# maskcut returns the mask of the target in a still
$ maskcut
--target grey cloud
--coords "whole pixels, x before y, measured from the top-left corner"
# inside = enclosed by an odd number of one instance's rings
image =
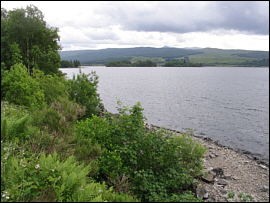
[[[105,31],[101,32],[93,32],[86,34],[84,34],[92,40],[118,40],[119,38],[115,33],[108,31]]]
[[[171,32],[180,33],[203,31],[209,31],[218,29],[235,30],[252,34],[269,35],[269,2],[267,1],[262,2],[256,1],[251,2],[247,1],[236,2],[234,1],[219,1],[215,2],[211,1],[212,2],[134,2],[111,2],[108,7],[102,8],[103,15],[107,16],[111,24],[120,24],[124,30],[145,31]]]

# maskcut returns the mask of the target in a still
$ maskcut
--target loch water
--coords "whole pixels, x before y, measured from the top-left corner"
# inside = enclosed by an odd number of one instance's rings
[[[99,77],[98,91],[105,107],[109,111],[113,113],[117,113],[117,101],[120,100],[124,106],[133,107],[139,100],[144,110],[143,112],[146,117],[148,123],[183,132],[190,128],[194,130],[195,135],[202,135],[211,139],[222,145],[227,146],[237,151],[248,153],[252,157],[269,165],[269,68],[251,67],[115,67],[93,66],[85,66],[80,69],[85,73],[90,73],[93,69]],[[75,68],[63,68],[62,71],[67,74],[67,78],[72,78],[73,74],[79,74],[79,69]]]

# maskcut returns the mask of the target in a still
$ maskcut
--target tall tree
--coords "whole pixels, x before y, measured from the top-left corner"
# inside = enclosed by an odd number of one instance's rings
[[[26,6],[26,9],[16,9],[7,12],[5,9],[1,8],[1,62],[5,62],[7,69],[10,69],[10,56],[11,56],[9,48],[14,42],[18,44],[18,47],[22,56],[23,63],[27,68],[29,76],[32,68],[37,68],[42,70],[47,74],[57,73],[60,66],[60,56],[57,58],[58,50],[61,50],[61,46],[57,43],[60,39],[58,32],[58,28],[54,28],[46,26],[46,21],[43,20],[44,16],[40,10],[34,5]],[[54,58],[48,66],[43,65],[47,57],[41,57],[45,54]],[[2,58],[2,48],[6,53]]]

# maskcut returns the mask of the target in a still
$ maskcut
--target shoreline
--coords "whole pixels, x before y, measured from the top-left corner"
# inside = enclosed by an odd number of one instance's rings
[[[266,161],[266,160],[256,157],[257,156],[248,151],[244,150],[236,149],[232,149],[234,148],[224,145],[221,144],[217,141],[215,141],[208,137],[203,134],[204,135],[197,135],[193,134],[192,136],[201,140],[206,141],[204,142],[214,143],[215,145],[220,147],[229,149],[235,152],[245,156],[251,160],[257,162],[258,164],[262,164],[268,167],[269,167],[269,162]],[[145,125],[149,130],[149,126],[151,130],[157,130],[161,128],[165,129],[172,132],[179,134],[180,134],[184,133],[177,130],[173,130],[169,128],[163,127],[158,126],[153,124],[150,124],[146,122]]]
[[[191,190],[197,198],[200,197],[206,202],[228,202],[243,201],[243,198],[239,198],[238,195],[251,195],[253,202],[269,202],[269,166],[261,161],[252,158],[246,154],[241,153],[230,148],[213,141],[213,140],[204,136],[200,136],[192,135],[193,138],[206,148],[206,153],[203,162],[204,168],[202,177],[195,177]],[[150,124],[145,121],[144,125],[147,131],[156,131],[162,128],[181,136],[182,132],[175,130]],[[233,198],[228,198],[228,194],[235,194]],[[222,175],[218,174],[215,170],[222,171]],[[105,108],[102,112],[108,112]],[[112,115],[119,115],[113,113],[109,113]]]
[[[202,146],[206,147],[206,155],[204,160],[204,168],[203,173],[214,174],[214,175],[195,179],[195,183],[193,191],[197,197],[201,197],[206,202],[229,202],[242,201],[242,199],[238,197],[241,193],[245,195],[251,194],[254,199],[250,201],[261,202],[269,202],[269,166],[265,163],[251,157],[250,154],[245,154],[228,147],[215,142],[211,139],[204,136],[199,136],[193,135],[193,137],[196,141],[201,142]],[[146,129],[155,131],[160,129],[161,127],[150,124],[145,122]],[[212,172],[217,169],[222,170],[224,176],[219,176]],[[175,133],[181,136],[182,132],[166,128],[162,128]],[[230,191],[235,194],[234,198],[227,198]]]

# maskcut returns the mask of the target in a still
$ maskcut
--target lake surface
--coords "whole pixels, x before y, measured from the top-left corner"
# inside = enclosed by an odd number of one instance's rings
[[[131,107],[140,101],[144,111],[148,123],[184,132],[190,127],[195,131],[195,135],[203,135],[212,139],[222,145],[227,146],[235,150],[251,152],[252,156],[268,164],[269,166],[269,68],[235,67],[135,67],[101,67],[87,66],[82,68],[82,72],[89,73],[94,69],[99,77],[98,91],[106,109],[111,112],[116,113],[117,100],[121,100],[123,106],[127,106]],[[72,78],[73,73],[77,74],[80,69],[70,68],[71,69],[60,69],[67,74],[68,78]]]

